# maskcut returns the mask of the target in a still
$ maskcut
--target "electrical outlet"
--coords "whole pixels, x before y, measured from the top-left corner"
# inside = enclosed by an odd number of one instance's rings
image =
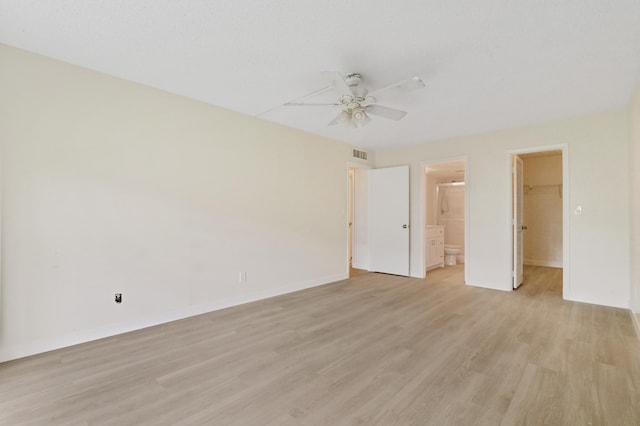
[[[115,293],[115,302],[119,304],[120,303],[122,303],[122,294],[120,293]]]

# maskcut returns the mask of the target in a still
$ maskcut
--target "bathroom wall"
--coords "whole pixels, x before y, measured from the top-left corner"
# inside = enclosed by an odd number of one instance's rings
[[[425,192],[426,196],[425,199],[426,225],[436,225],[438,218],[438,203],[437,199],[436,178],[431,174],[425,172]]]
[[[524,263],[530,265],[557,267],[562,267],[562,213],[563,201],[561,195],[562,173],[562,156],[560,152],[550,155],[523,156],[524,180],[525,188],[524,193],[523,220],[528,229],[523,233],[524,251]]]
[[[465,225],[465,186],[453,186],[439,185],[438,196],[438,225],[443,225],[445,228],[445,244],[458,245],[464,249]]]

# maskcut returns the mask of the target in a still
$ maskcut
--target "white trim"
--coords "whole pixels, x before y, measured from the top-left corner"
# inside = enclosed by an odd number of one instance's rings
[[[419,262],[420,268],[420,272],[416,278],[424,279],[426,276],[426,245],[425,241],[426,235],[426,212],[425,208],[426,198],[426,167],[429,163],[425,161],[421,161],[419,169],[420,176],[419,183],[419,214],[420,218],[419,221],[421,230],[419,234],[421,239],[421,253]]]
[[[640,339],[640,313],[634,313],[631,309],[630,312],[634,326],[637,338]]]
[[[0,352],[0,363],[53,350],[133,331],[182,319],[248,303],[339,281],[349,278],[347,274],[337,274],[315,279],[300,283],[292,283],[273,290],[255,292],[247,295],[228,298],[204,304],[189,306],[179,310],[140,321],[123,324],[116,324],[48,339],[44,339],[21,345],[17,345],[10,348],[3,348]]]
[[[426,274],[425,256],[426,254],[425,240],[426,236],[426,217],[425,204],[426,190],[425,185],[426,167],[431,164],[435,164],[456,161],[464,161],[465,165],[464,169],[465,171],[465,212],[464,251],[464,279],[465,285],[469,285],[468,280],[470,273],[470,228],[469,224],[470,212],[470,196],[472,184],[469,179],[470,173],[470,168],[468,156],[458,156],[454,157],[450,157],[435,159],[424,160],[420,162],[420,178],[419,185],[420,195],[419,199],[420,220],[421,229],[420,234],[422,251],[420,259],[421,269],[421,275],[415,278],[425,278]]]
[[[502,290],[509,291],[513,291],[514,271],[514,261],[513,257],[514,253],[514,240],[513,233],[514,227],[513,202],[513,185],[514,173],[513,158],[514,152],[508,150],[506,153],[507,174],[506,185],[505,185],[507,197],[506,210],[507,208],[507,242],[508,252],[511,253],[509,260],[505,276],[508,277],[507,281]]]
[[[470,215],[471,209],[470,196],[473,183],[470,178],[470,166],[467,156],[464,157],[465,165],[465,230],[464,260],[464,268],[465,272],[464,279],[466,285],[469,275],[470,277],[470,257],[469,253],[471,252],[470,227]]]
[[[361,163],[351,162],[353,161],[347,161],[347,170],[350,168],[354,168],[367,169],[369,170],[374,168],[370,165]]]
[[[3,188],[2,181],[2,175],[3,177],[2,168],[2,161],[0,161],[0,323],[2,320],[2,304],[3,306],[2,297],[3,288],[2,275],[3,277],[2,270],[2,258],[3,260],[2,251],[2,240],[3,242],[2,233],[3,232],[2,225],[3,221],[2,220],[2,188]]]
[[[513,196],[511,187],[513,179],[511,169],[512,155],[549,151],[562,151],[562,172],[563,222],[563,258],[562,262],[563,274],[563,299],[573,300],[571,294],[570,271],[570,217],[570,209],[569,154],[569,149],[568,144],[559,144],[509,150],[507,152],[507,177],[506,181],[507,199],[507,224],[508,228],[507,237],[507,242],[509,250],[513,250],[513,243],[511,210],[513,201]],[[512,267],[512,260],[510,260],[505,276],[509,277],[505,290],[513,290],[511,281]]]

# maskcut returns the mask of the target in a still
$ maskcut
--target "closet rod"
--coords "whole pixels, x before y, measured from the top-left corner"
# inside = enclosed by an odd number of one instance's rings
[[[525,193],[529,193],[528,192],[536,189],[549,188],[557,188],[559,197],[562,198],[562,192],[563,186],[562,184],[558,184],[536,185],[530,185],[524,184]]]
[[[530,190],[537,188],[543,188],[556,187],[560,187],[563,185],[561,184],[554,184],[536,185],[530,185],[526,184],[523,186],[527,188]]]
[[[447,183],[439,183],[435,185],[437,186],[465,186],[465,182],[451,182]]]

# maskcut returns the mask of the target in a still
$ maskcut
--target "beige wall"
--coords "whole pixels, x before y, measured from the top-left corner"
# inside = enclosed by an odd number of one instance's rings
[[[627,110],[617,110],[599,114],[483,134],[428,143],[418,146],[376,152],[376,168],[408,164],[411,168],[411,275],[422,276],[422,259],[423,255],[421,219],[422,162],[463,157],[467,157],[467,174],[466,189],[469,193],[469,237],[466,248],[469,261],[467,283],[478,286],[507,290],[511,288],[510,166],[510,154],[514,152],[542,147],[566,146],[568,157],[568,174],[570,198],[566,200],[569,213],[579,204],[583,207],[581,216],[569,215],[567,227],[569,257],[563,260],[568,264],[565,274],[567,288],[565,294],[568,299],[621,307],[629,307],[629,143]]]
[[[524,264],[557,267],[562,267],[562,250],[563,202],[561,194],[562,186],[562,154],[523,157],[524,181],[525,186],[524,195],[523,221],[527,228],[523,235],[524,249]]]
[[[347,275],[347,161],[357,162],[346,145],[13,49],[0,45],[0,152],[2,233],[0,335],[0,361],[84,341],[338,279]],[[570,209],[583,204],[583,215],[569,217],[571,299],[616,306],[629,305],[629,245],[638,259],[639,247],[640,91],[636,93],[630,113],[617,111],[377,153],[377,166],[411,164],[411,274],[420,276],[423,258],[420,191],[424,191],[422,162],[466,156],[470,199],[469,284],[502,289],[509,288],[508,161],[510,151],[531,147],[566,145],[569,153]],[[635,308],[640,311],[640,274],[634,261]],[[631,117],[633,190],[629,188],[629,117]],[[124,302],[117,306],[113,301],[113,292],[123,292]],[[595,173],[596,160],[608,173]],[[237,282],[240,271],[246,272],[247,282]],[[632,211],[632,235],[629,239],[629,212]]]
[[[347,145],[38,56],[0,45],[0,127],[2,179],[2,299],[0,329],[0,361],[5,360],[343,278],[347,273],[347,161],[355,162]],[[115,305],[113,293],[123,292],[123,304]],[[246,282],[239,282],[239,272],[246,272]]]
[[[630,192],[631,202],[631,258],[633,261],[631,263],[632,295],[632,308],[636,313],[640,313],[640,83],[632,99],[630,110],[630,128],[631,147],[630,151],[631,179],[631,188]]]

